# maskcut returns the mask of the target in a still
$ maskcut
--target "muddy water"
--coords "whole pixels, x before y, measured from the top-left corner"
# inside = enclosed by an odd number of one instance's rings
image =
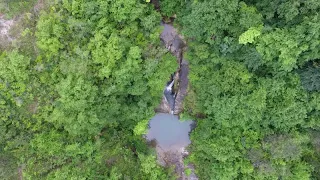
[[[191,142],[189,138],[189,133],[191,129],[192,121],[186,121],[182,122],[178,120],[178,116],[170,114],[160,113],[153,117],[149,123],[150,129],[149,127],[149,131],[147,135],[147,140],[152,141],[150,140],[155,140],[160,148],[165,151],[179,151],[189,145]]]

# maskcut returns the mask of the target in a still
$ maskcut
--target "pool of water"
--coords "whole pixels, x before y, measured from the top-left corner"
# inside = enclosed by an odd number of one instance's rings
[[[184,147],[188,146],[191,142],[189,137],[189,133],[192,129],[193,121],[179,121],[178,116],[170,114],[160,113],[159,113],[151,119],[149,123],[149,130],[147,135],[146,136],[147,140],[152,141],[150,140],[154,140],[158,143],[156,144],[165,151],[177,151]]]

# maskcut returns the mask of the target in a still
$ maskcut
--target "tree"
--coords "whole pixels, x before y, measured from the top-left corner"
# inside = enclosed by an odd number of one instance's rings
[[[301,79],[302,84],[305,89],[309,91],[319,91],[320,89],[320,72],[319,68],[314,67],[310,67],[310,68],[305,69],[300,73]]]
[[[319,98],[316,89],[317,78],[316,65],[312,69],[305,68],[308,61],[313,61],[315,65],[319,57],[318,44],[318,14],[319,4],[314,1],[306,2],[296,0],[283,2],[277,1],[262,1],[248,0],[243,2],[233,1],[194,1],[190,3],[184,3],[185,8],[178,13],[177,20],[180,28],[188,41],[188,50],[186,58],[190,61],[190,83],[187,112],[195,118],[198,126],[192,133],[191,162],[195,163],[199,177],[205,179],[280,179],[310,179],[313,169],[311,164],[318,158],[311,158],[314,151],[309,149],[307,128],[318,129],[319,108],[316,102]],[[315,91],[309,93],[302,88],[301,83],[306,87]],[[306,156],[313,160],[305,161]],[[299,74],[295,70],[299,68]]]

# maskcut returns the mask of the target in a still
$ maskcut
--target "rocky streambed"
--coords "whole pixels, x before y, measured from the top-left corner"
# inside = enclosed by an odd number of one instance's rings
[[[189,135],[192,130],[195,126],[194,122],[192,120],[184,121],[179,121],[179,115],[183,110],[183,101],[187,93],[189,79],[188,81],[189,68],[188,61],[183,58],[183,53],[186,49],[186,44],[183,38],[171,24],[162,23],[163,29],[160,38],[166,48],[174,55],[179,66],[176,72],[173,72],[173,76],[170,80],[169,78],[167,86],[171,84],[172,80],[174,81],[173,93],[174,103],[169,102],[167,97],[164,95],[158,108],[156,109],[157,115],[149,121],[149,131],[145,138],[149,141],[152,141],[155,146],[157,153],[157,159],[159,164],[163,166],[174,166],[178,179],[189,180],[198,180],[194,172],[194,168],[191,164],[185,165],[183,159],[190,154],[185,148],[191,143]],[[190,173],[185,173],[187,168]],[[174,108],[172,110],[172,104],[174,104]]]
[[[183,52],[184,52],[186,48],[186,44],[181,35],[179,35],[177,31],[171,24],[161,23],[162,27],[163,25],[163,30],[160,36],[160,38],[164,45],[176,58],[177,63],[179,64],[178,68],[176,72],[172,72],[174,73],[174,77],[173,78],[175,83],[174,85],[175,101],[175,105],[173,114],[177,114],[176,115],[180,114],[183,110],[183,101],[187,93],[188,86],[189,80],[188,81],[189,67],[188,62],[183,57]],[[170,113],[170,107],[164,95],[159,106],[156,110],[156,112],[166,113]]]

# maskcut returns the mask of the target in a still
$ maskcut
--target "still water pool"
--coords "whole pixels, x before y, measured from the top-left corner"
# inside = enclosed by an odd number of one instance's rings
[[[152,140],[156,140],[158,146],[164,150],[167,151],[173,151],[178,150],[189,145],[191,142],[189,136],[189,132],[191,131],[192,127],[193,121],[179,121],[178,116],[170,114],[160,113],[159,113],[151,119],[149,123],[149,130],[147,135],[146,136],[147,140],[151,141]]]

